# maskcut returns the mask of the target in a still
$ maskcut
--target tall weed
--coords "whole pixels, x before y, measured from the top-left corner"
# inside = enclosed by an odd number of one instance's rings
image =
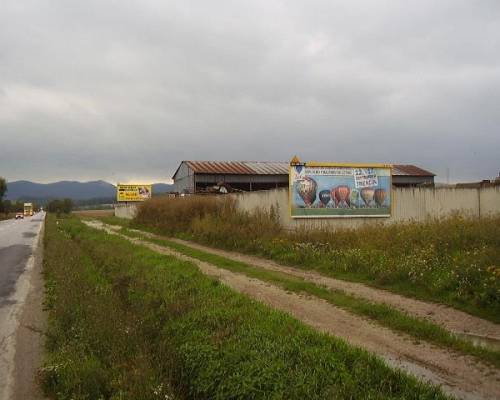
[[[223,202],[214,197],[187,196],[180,198],[154,198],[142,204],[138,211],[136,218],[137,220],[168,232],[175,232],[189,229],[193,221],[202,218],[207,215],[220,215],[224,208],[230,208],[233,206],[228,202]]]
[[[367,225],[358,229],[285,231],[281,228],[276,210],[257,210],[252,213],[238,211],[232,199],[221,197],[206,197],[194,196],[189,198],[159,199],[143,204],[135,221],[136,225],[149,226],[161,232],[229,249],[260,255],[284,263],[318,270],[326,274],[347,279],[362,281],[392,289],[406,294],[449,304],[475,314],[500,322],[500,217],[469,219],[456,215],[449,218],[432,220],[422,223],[410,223],[387,225]]]

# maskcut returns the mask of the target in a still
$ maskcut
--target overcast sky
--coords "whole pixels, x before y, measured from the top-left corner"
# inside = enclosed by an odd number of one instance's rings
[[[328,161],[413,163],[438,174],[438,181],[445,181],[448,167],[451,181],[494,178],[500,170],[500,1],[445,0],[417,1],[305,1],[271,1],[61,0],[0,0],[0,175],[10,180],[24,179],[45,182],[60,180],[168,181],[181,160],[243,160],[288,161],[295,153],[303,160]]]

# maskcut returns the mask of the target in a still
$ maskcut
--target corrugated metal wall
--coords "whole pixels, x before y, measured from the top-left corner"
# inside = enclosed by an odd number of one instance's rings
[[[190,193],[194,192],[194,173],[184,161],[180,166],[175,179],[173,191],[180,193],[184,193],[185,192]]]

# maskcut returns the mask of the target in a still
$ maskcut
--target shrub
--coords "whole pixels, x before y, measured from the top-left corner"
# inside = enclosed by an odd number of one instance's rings
[[[50,212],[59,214],[63,213],[68,214],[72,211],[74,205],[72,200],[68,198],[62,199],[64,200],[57,199],[50,201],[47,205],[47,210]]]
[[[139,208],[136,218],[137,222],[148,224],[164,231],[172,233],[189,229],[191,225],[192,221],[200,219],[209,214],[218,215],[222,212],[224,208],[230,208],[234,206],[231,203],[212,196],[185,196],[187,197],[169,198],[154,198],[142,204]]]
[[[252,213],[237,211],[234,199],[224,196],[189,196],[173,198],[158,198],[149,200],[140,206],[135,221],[139,224],[148,225],[170,234],[181,233],[188,233],[200,236],[211,242],[227,241],[227,245],[242,245],[241,238],[246,240],[254,238],[273,237],[281,232],[277,210],[272,207],[269,211],[259,210]]]

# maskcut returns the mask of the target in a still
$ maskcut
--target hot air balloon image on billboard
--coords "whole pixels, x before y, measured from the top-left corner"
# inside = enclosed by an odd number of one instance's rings
[[[331,199],[330,191],[328,190],[323,190],[319,192],[319,199],[325,208]]]
[[[358,217],[365,218],[371,217],[375,218],[390,217],[392,209],[391,204],[393,198],[392,193],[392,173],[390,165],[382,164],[365,164],[357,163],[349,164],[326,162],[301,162],[295,156],[290,163],[289,174],[289,180],[290,184],[288,193],[290,216],[294,218],[354,218]]]
[[[307,207],[311,207],[315,200],[316,200],[316,196],[317,184],[315,180],[311,178],[306,176],[305,178],[297,180],[295,186],[296,184],[296,190],[299,195],[302,199]]]
[[[353,189],[351,190],[350,199],[350,204],[354,206],[359,208],[360,206],[359,202],[360,200],[360,193],[358,189]]]
[[[337,207],[344,208],[349,208],[350,206],[350,187],[346,185],[340,185],[333,189],[332,188],[332,193],[336,201],[336,203]]]
[[[370,207],[371,203],[373,203],[374,199],[374,195],[375,191],[373,188],[367,188],[369,187],[361,189],[361,197],[365,203],[367,207]]]
[[[375,190],[374,194],[374,198],[375,202],[378,206],[378,207],[382,207],[386,197],[386,192],[384,189],[380,188],[379,188]]]

